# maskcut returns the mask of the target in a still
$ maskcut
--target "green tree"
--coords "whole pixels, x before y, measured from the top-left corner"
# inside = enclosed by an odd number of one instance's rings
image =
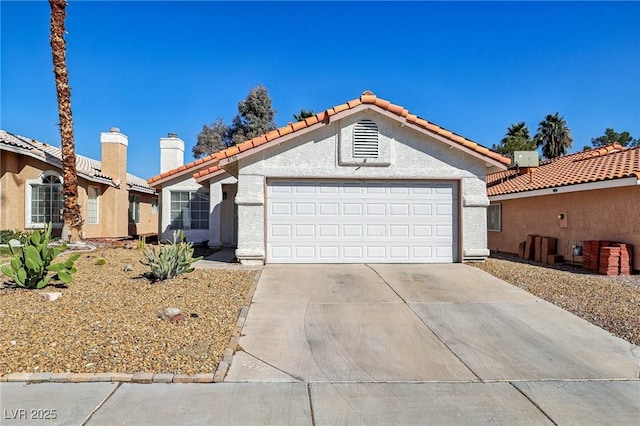
[[[536,142],[532,139],[528,128],[524,122],[520,122],[512,125],[508,128],[504,138],[500,142],[499,144],[492,146],[492,150],[497,152],[512,159],[514,151],[536,151]]]
[[[73,124],[71,108],[71,94],[66,57],[65,24],[67,0],[49,0],[51,12],[50,19],[50,43],[52,51],[58,109],[61,144],[64,204],[62,212],[63,222],[62,239],[66,241],[74,241],[79,237],[83,222],[78,201],[78,187]]]
[[[277,128],[274,120],[276,111],[272,108],[272,102],[267,89],[263,85],[259,85],[251,89],[247,97],[238,103],[238,113],[232,121],[230,139],[233,144],[237,144],[261,135]]]
[[[591,139],[591,142],[594,147],[600,147],[611,144],[617,143],[624,147],[631,146],[640,146],[640,138],[635,139],[626,131],[619,133],[615,131],[611,128],[606,128],[604,134],[604,135]]]
[[[568,151],[572,144],[573,140],[570,129],[567,127],[567,123],[564,117],[560,117],[558,111],[554,115],[548,114],[539,124],[538,130],[534,138],[537,147],[542,147],[542,154],[545,158],[550,159],[567,154]]]
[[[299,113],[297,114],[293,113],[293,118],[297,121],[302,121],[315,115],[313,111],[309,110],[301,109]]]
[[[197,137],[197,144],[193,147],[192,152],[195,159],[200,158],[224,149],[230,145],[229,134],[230,130],[228,126],[224,123],[223,119],[219,117],[214,122],[209,125],[204,124],[202,130]]]
[[[197,138],[197,142],[192,151],[195,158],[200,158],[211,154],[232,145],[240,143],[273,130],[277,127],[274,120],[276,111],[272,108],[272,102],[267,89],[262,84],[250,89],[246,98],[238,103],[238,114],[234,117],[230,126],[225,124],[223,120],[219,118],[209,125],[204,125]]]

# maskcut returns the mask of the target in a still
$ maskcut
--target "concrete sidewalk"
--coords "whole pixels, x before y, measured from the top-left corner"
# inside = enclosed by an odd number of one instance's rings
[[[640,414],[640,351],[634,346],[577,317],[481,271],[465,265],[269,265],[264,268],[239,342],[243,350],[236,353],[224,384],[47,383],[43,384],[0,383],[1,424],[126,425],[222,424],[243,425],[349,425],[392,424],[475,425],[482,424],[637,425]]]

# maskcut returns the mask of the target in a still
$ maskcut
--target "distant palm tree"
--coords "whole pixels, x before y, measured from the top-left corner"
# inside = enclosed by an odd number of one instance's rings
[[[63,219],[62,239],[68,241],[74,241],[79,236],[83,221],[78,203],[77,175],[73,125],[71,107],[70,90],[66,60],[65,23],[67,0],[49,0],[51,10],[50,29],[50,42],[52,51],[57,97],[61,142],[64,204],[62,213]]]
[[[513,124],[508,128],[505,136],[498,145],[493,145],[492,150],[511,158],[514,151],[533,151],[536,149],[536,145],[531,136],[528,128],[524,122]]]
[[[534,138],[537,147],[542,146],[542,153],[545,158],[549,159],[564,155],[568,153],[568,149],[571,147],[573,140],[570,129],[568,128],[564,117],[560,117],[558,111],[554,115],[548,114],[544,120],[540,122],[537,133]]]

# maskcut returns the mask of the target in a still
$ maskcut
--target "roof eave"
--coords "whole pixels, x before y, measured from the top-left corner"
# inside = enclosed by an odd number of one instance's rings
[[[219,160],[215,157],[214,157],[200,163],[189,166],[190,163],[184,166],[179,167],[187,167],[182,170],[153,181],[153,178],[146,180],[150,187],[155,188],[173,180],[179,177],[182,177],[186,175],[190,175],[192,176],[200,171],[217,164]],[[169,173],[172,171],[180,168],[176,168],[163,173]]]
[[[630,186],[640,186],[640,178],[636,177],[624,177],[626,178],[609,179],[585,183],[581,183],[531,190],[503,194],[489,195],[490,201],[498,201],[534,197],[538,196],[553,195],[583,191],[614,188]]]

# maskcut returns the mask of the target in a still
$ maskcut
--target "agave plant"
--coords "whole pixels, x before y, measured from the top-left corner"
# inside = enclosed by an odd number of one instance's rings
[[[173,241],[162,244],[158,252],[154,247],[143,249],[143,254],[145,258],[141,263],[151,268],[151,273],[156,280],[163,280],[172,278],[183,273],[188,273],[193,271],[192,263],[198,260],[202,259],[202,257],[193,258],[194,249],[192,243],[185,241],[185,236],[183,230],[173,231]]]

